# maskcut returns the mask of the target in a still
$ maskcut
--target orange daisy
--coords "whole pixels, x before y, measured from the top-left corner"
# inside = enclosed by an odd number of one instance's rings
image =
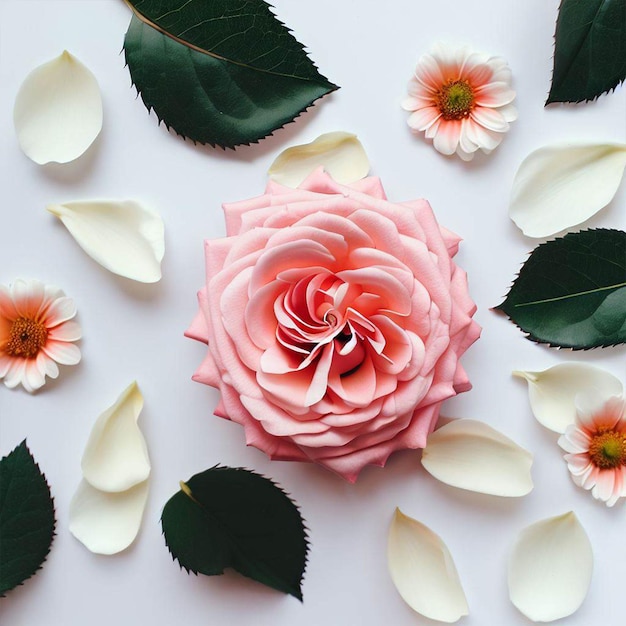
[[[407,124],[415,131],[425,133],[425,137],[432,140],[436,150],[445,155],[456,154],[465,161],[471,160],[478,149],[488,153],[498,146],[512,121],[517,120],[517,110],[512,104],[516,94],[511,88],[511,72],[506,61],[464,48],[457,49],[438,43],[431,52],[420,58],[408,87],[409,95],[402,103],[404,109],[411,112]]]
[[[577,397],[577,415],[575,424],[570,424],[565,432],[559,439],[559,446],[567,452],[564,457],[567,462],[570,473],[575,484],[591,491],[593,497],[603,501],[609,506],[613,506],[619,498],[626,496],[626,401],[621,397],[612,397],[599,406],[589,398],[580,393]]]
[[[76,316],[76,308],[73,300],[65,296],[62,290],[35,280],[28,281],[16,280],[10,288],[0,284],[0,377],[8,388],[13,388],[20,384],[30,393],[44,386],[46,376],[56,378],[60,372],[57,364],[72,365],[79,363],[81,356],[80,349],[73,343],[82,337],[79,324],[71,319]]]

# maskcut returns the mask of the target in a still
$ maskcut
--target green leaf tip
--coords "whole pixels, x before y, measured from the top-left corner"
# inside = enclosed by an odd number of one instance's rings
[[[504,302],[496,308],[502,311],[533,341],[555,347],[577,350],[612,346],[626,342],[626,232],[612,229],[590,229],[565,235],[537,246],[521,269]]]
[[[555,51],[552,83],[546,105],[556,102],[567,102],[574,103],[593,100],[602,94],[613,90],[626,79],[626,2],[622,0],[561,0],[555,35]]]
[[[301,585],[306,565],[309,546],[306,528],[297,506],[282,489],[271,480],[244,468],[233,468],[219,465],[191,477],[188,481],[180,483],[181,488],[164,506],[161,522],[166,545],[170,553],[183,569],[194,574],[219,575],[229,566],[247,577],[302,600]]]
[[[302,46],[273,14],[268,4],[262,0],[211,0],[125,0],[134,12],[124,43],[124,51],[132,82],[149,111],[154,110],[158,120],[181,136],[197,143],[228,148],[256,143],[293,120],[320,98],[339,88],[319,73]]]
[[[25,439],[14,450],[0,460],[0,598],[17,586],[21,585],[41,568],[49,553],[55,533],[56,522],[54,512],[54,504],[47,481],[27,446]]]

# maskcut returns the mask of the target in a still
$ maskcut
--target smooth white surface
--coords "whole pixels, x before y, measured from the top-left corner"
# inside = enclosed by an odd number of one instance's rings
[[[415,615],[396,592],[385,565],[387,531],[396,506],[442,535],[454,557],[468,600],[471,614],[459,623],[471,626],[527,626],[528,622],[509,602],[506,580],[508,554],[519,531],[530,523],[574,509],[594,547],[595,569],[588,598],[567,626],[624,625],[623,582],[626,578],[625,508],[621,502],[611,510],[572,483],[556,439],[531,416],[525,381],[511,376],[512,369],[537,371],[569,359],[599,365],[626,381],[626,346],[576,353],[533,345],[512,323],[488,309],[499,304],[536,241],[524,237],[506,215],[514,172],[530,151],[553,141],[626,141],[626,93],[623,87],[589,105],[542,107],[549,88],[558,0],[424,2],[357,0],[274,0],[276,13],[306,45],[324,74],[343,87],[295,122],[258,145],[228,152],[192,145],[159,126],[136,96],[120,51],[131,13],[121,0],[0,0],[0,182],[3,194],[0,236],[0,282],[6,284],[21,276],[57,284],[76,300],[83,332],[83,360],[33,396],[0,386],[0,454],[5,455],[25,438],[52,486],[58,518],[57,536],[44,569],[0,602],[2,626],[80,626],[200,624],[250,626],[362,626],[435,624]],[[484,420],[535,454],[534,491],[524,499],[503,499],[462,491],[442,484],[425,472],[415,451],[395,454],[385,469],[367,468],[354,486],[313,465],[269,461],[259,450],[246,448],[241,427],[212,416],[218,393],[190,380],[204,353],[203,346],[182,336],[196,309],[195,293],[204,280],[203,239],[225,234],[221,203],[261,194],[268,166],[283,149],[334,130],[354,131],[362,142],[391,200],[429,199],[441,223],[464,238],[457,260],[467,272],[484,334],[463,359],[475,388],[445,404],[444,415]],[[159,511],[181,481],[217,463],[248,467],[275,478],[299,503],[310,530],[311,550],[303,587],[304,604],[231,573],[221,577],[189,576],[173,562],[161,538]],[[494,153],[467,163],[437,154],[429,143],[411,134],[400,104],[417,58],[438,39],[463,42],[507,59],[513,71],[519,119]],[[146,401],[141,421],[153,464],[152,482],[143,528],[134,546],[118,556],[104,557],[90,554],[68,531],[69,502],[79,481],[81,455],[95,419],[132,378],[138,381]],[[21,153],[12,125],[12,107],[19,85],[31,69],[68,48],[96,74],[104,99],[104,128],[84,157],[68,165],[37,166]],[[111,274],[86,255],[45,207],[51,203],[110,197],[135,199],[157,209],[167,225],[162,282],[145,286]],[[626,186],[623,182],[615,199],[584,226],[626,229]]]

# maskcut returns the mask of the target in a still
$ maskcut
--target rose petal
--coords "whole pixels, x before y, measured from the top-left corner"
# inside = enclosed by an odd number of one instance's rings
[[[164,254],[164,226],[161,217],[155,212],[133,201],[83,201],[51,205],[46,209],[61,220],[84,251],[97,262],[113,273],[144,283],[154,283],[161,279],[161,264]]]
[[[547,146],[531,153],[521,164],[514,179],[509,210],[509,215],[526,236],[539,238],[545,237],[570,228],[587,220],[612,200],[621,182],[626,164],[626,144],[594,144],[578,145],[567,144]]]
[[[591,545],[585,532],[574,513],[570,512],[563,515],[543,520],[531,525],[521,532],[514,546],[508,569],[508,582],[511,601],[525,616],[534,621],[544,622],[556,620],[572,614],[580,607],[586,596],[590,583],[593,566],[593,555]]]
[[[100,132],[103,118],[102,103],[99,87],[94,75],[75,57],[65,50],[60,56],[34,69],[23,82],[17,95],[14,108],[14,123],[19,143],[25,154],[39,165],[50,162],[67,163],[79,157],[88,149]]]
[[[527,371],[514,371],[513,375],[526,379],[528,383],[530,405],[535,418],[546,428],[559,433],[564,433],[568,425],[575,422],[576,414],[575,395],[581,392],[592,391],[601,397],[618,396],[623,395],[623,386],[620,380],[605,370],[585,363],[570,362],[560,364],[542,371],[535,372]]]
[[[93,553],[108,555],[118,553],[132,544],[138,534],[147,500],[149,488],[148,481],[144,481],[125,491],[117,493],[101,491],[89,484],[86,480],[82,480],[70,503],[69,520],[69,531]]]
[[[516,497],[526,495],[534,488],[530,472],[533,459],[533,455],[488,425],[479,421],[467,419],[458,419],[450,422],[429,435],[422,457],[422,464],[429,473],[442,482],[458,488],[506,497]]]
[[[338,182],[344,184],[350,184],[367,176],[370,168],[369,161],[362,145],[355,134],[344,132],[332,132],[321,135],[311,143],[290,147],[279,154],[268,170],[269,177],[283,185],[295,188],[320,166]]]
[[[134,381],[120,396],[114,405],[101,414],[93,428],[84,452],[81,465],[84,477],[94,488],[109,492],[122,492],[146,480],[150,473],[150,463],[145,440],[136,422],[143,407],[143,397],[137,385]]]
[[[419,522],[405,515],[396,507],[388,537],[388,566],[393,581],[401,596],[411,608],[425,617],[448,623],[456,622],[463,616],[468,614],[468,605],[452,558],[447,548],[438,535]]]

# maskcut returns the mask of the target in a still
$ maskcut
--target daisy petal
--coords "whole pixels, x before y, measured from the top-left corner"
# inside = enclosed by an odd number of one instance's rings
[[[477,106],[493,107],[495,108],[510,104],[515,98],[515,93],[506,82],[492,82],[480,87],[475,92]]]
[[[568,425],[574,423],[576,418],[576,407],[575,400],[576,394],[588,390],[592,390],[602,397],[623,395],[623,387],[621,381],[605,370],[585,363],[572,362],[557,365],[542,371],[513,371],[514,375],[523,378],[527,381],[531,409],[536,419],[545,427],[559,433],[564,433]]]
[[[47,210],[60,219],[84,251],[96,261],[111,272],[139,282],[152,283],[159,281],[161,277],[161,264],[164,254],[164,226],[161,217],[155,212],[132,201],[84,201],[48,206]]]
[[[72,299],[65,297],[61,297],[53,302],[48,308],[46,313],[47,323],[49,327],[53,327],[73,318],[76,314],[76,307]]]
[[[533,459],[532,454],[519,446],[514,442],[486,424],[479,421],[467,419],[459,419],[450,422],[430,434],[422,455],[422,464],[429,473],[446,484],[463,489],[505,497],[519,497],[527,494],[534,488],[530,472]]]
[[[410,127],[418,131],[423,131],[430,127],[435,121],[441,117],[441,113],[433,106],[428,107],[417,110],[410,115],[407,122]]]
[[[500,133],[506,132],[510,127],[502,115],[498,110],[480,106],[476,106],[470,114],[472,119],[485,128],[492,131]]]
[[[433,140],[433,144],[436,150],[442,154],[447,155],[451,155],[455,153],[459,144],[461,129],[461,121],[443,121],[440,125],[436,134]]]
[[[79,324],[73,321],[67,321],[50,329],[49,334],[50,339],[60,341],[70,342],[79,340],[82,336],[81,328]]]
[[[43,348],[44,353],[58,363],[64,365],[75,365],[81,361],[81,354],[80,349],[76,345],[62,341],[49,340]]]
[[[510,558],[508,572],[508,582],[511,601],[524,615],[533,621],[543,622],[557,620],[572,614],[580,607],[586,596],[590,584],[593,566],[593,556],[590,542],[573,511],[564,515],[540,521],[528,527],[519,535]]]
[[[448,623],[456,622],[463,616],[468,614],[468,605],[452,558],[447,548],[440,538],[423,524],[403,514],[400,510],[396,509],[388,535],[388,566],[393,581],[401,596],[411,608],[425,617]]]
[[[91,72],[69,52],[65,51],[57,58],[36,68],[25,79],[17,95],[14,108],[14,123],[20,145],[25,154],[39,165],[51,162],[66,163],[79,157],[88,149],[100,132],[103,118],[101,97],[97,81]]]
[[[25,388],[30,392],[35,391],[43,386],[45,382],[45,375],[41,373],[35,360],[30,359],[26,362],[24,370],[24,376],[23,385],[26,381]]]

